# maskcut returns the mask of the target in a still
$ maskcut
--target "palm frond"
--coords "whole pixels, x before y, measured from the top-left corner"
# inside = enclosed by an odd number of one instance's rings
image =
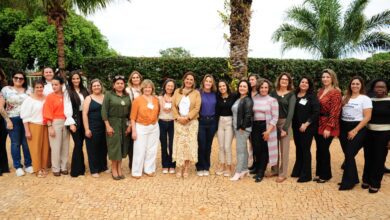
[[[380,13],[373,16],[365,22],[365,27],[368,32],[374,29],[389,28],[390,26],[390,10],[386,10],[386,11]]]
[[[314,13],[308,9],[303,7],[298,6],[294,6],[296,7],[293,7],[287,11],[287,18],[293,20],[295,23],[303,28],[308,29],[315,30],[319,27],[317,27],[318,20],[318,16]]]
[[[352,46],[347,52],[358,52],[375,51],[380,50],[389,51],[390,49],[390,34],[383,32],[373,32],[363,36],[362,40],[357,43],[357,44]]]
[[[313,51],[317,51],[318,53],[318,47],[317,43],[313,37],[313,32],[309,30],[296,27],[290,24],[282,24],[282,26],[275,31],[272,38],[275,42],[277,41],[281,41],[282,43],[282,52],[284,52],[289,49],[295,48],[299,48],[307,50],[313,52]]]
[[[349,6],[344,16],[344,24],[342,30],[344,37],[347,41],[351,41],[356,43],[360,38],[364,31],[365,16],[364,16],[363,12],[367,5],[369,1],[370,0],[354,0]]]

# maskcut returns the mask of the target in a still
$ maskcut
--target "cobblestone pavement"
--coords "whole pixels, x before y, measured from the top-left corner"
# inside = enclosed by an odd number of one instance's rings
[[[104,219],[221,219],[323,219],[390,219],[390,175],[385,176],[381,190],[376,194],[371,194],[357,186],[351,191],[339,192],[337,184],[341,178],[340,166],[343,159],[338,140],[334,140],[331,147],[333,179],[327,183],[321,184],[313,182],[298,184],[294,178],[288,178],[284,183],[276,183],[274,178],[267,178],[260,183],[256,183],[249,177],[237,182],[231,182],[228,178],[214,175],[207,177],[197,177],[193,167],[188,179],[177,179],[173,174],[161,174],[161,160],[158,156],[158,172],[156,177],[144,177],[139,180],[130,177],[129,170],[125,168],[126,179],[121,181],[113,181],[109,173],[103,173],[100,178],[94,178],[88,173],[84,176],[76,178],[68,176],[55,177],[51,174],[46,178],[38,178],[31,174],[23,177],[16,177],[13,168],[10,174],[4,174],[0,179],[0,219]],[[217,161],[217,150],[216,139],[213,145],[212,160],[213,164],[212,175]],[[363,154],[362,149],[357,157],[358,170],[361,177],[363,162]],[[295,149],[291,141],[289,173],[295,160]],[[313,156],[316,150],[313,144],[312,150]],[[123,167],[127,164],[125,159]]]

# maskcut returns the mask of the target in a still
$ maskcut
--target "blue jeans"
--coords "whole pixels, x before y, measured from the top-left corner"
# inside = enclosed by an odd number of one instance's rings
[[[162,167],[165,168],[175,168],[175,162],[172,162],[173,147],[174,127],[174,121],[169,121],[159,120],[160,136],[161,147]]]
[[[199,120],[198,144],[198,162],[196,166],[197,171],[208,171],[210,167],[211,146],[212,146],[213,139],[217,129],[217,122],[215,116],[210,116],[212,117],[200,117]]]
[[[24,163],[25,167],[30,167],[32,164],[31,158],[27,142],[25,135],[25,132],[22,119],[18,116],[19,117],[11,117],[10,120],[11,120],[13,125],[13,129],[12,130],[8,130],[9,136],[11,140],[11,153],[13,161],[13,165],[15,169],[21,168],[23,167],[21,163],[21,153],[20,146],[22,146],[24,158]]]

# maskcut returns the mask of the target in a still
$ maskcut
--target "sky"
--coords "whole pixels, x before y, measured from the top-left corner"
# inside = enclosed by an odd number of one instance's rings
[[[194,57],[229,57],[229,45],[224,38],[224,33],[229,34],[228,27],[223,24],[217,12],[224,10],[224,0],[133,0],[129,2],[124,0],[116,0],[105,9],[99,10],[94,14],[88,15],[87,19],[93,22],[107,39],[111,48],[125,56],[158,57],[160,50],[173,47],[182,47],[190,51]],[[280,43],[276,43],[271,40],[272,34],[281,24],[285,22],[286,10],[293,6],[302,4],[303,0],[254,0],[252,6],[252,15],[249,48],[249,57],[266,58],[272,58],[317,59],[314,55],[299,49],[288,50],[282,55]],[[390,8],[390,0],[371,0],[364,13],[369,17]],[[350,55],[355,58],[364,59],[371,55],[368,53]],[[352,0],[340,0],[344,7],[348,6]]]

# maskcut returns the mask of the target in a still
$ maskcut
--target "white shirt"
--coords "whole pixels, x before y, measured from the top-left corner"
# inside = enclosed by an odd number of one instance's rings
[[[25,123],[29,122],[31,123],[43,125],[43,105],[45,101],[46,100],[38,100],[31,97],[27,97],[22,104],[21,107],[20,117],[22,118],[24,124]]]
[[[79,111],[82,111],[84,99],[84,97],[81,93],[77,93],[79,97],[80,101]]]
[[[52,84],[51,82],[47,82],[46,80],[46,84],[44,86],[43,94],[46,96],[51,93],[53,92]]]
[[[189,114],[190,106],[190,101],[189,96],[182,96],[181,100],[180,101],[178,106],[179,108],[179,112],[181,116],[187,116]]]
[[[342,115],[341,119],[344,121],[355,121],[355,122],[364,120],[363,119],[363,110],[366,109],[372,109],[372,102],[370,98],[368,96],[364,95],[360,95],[357,97],[349,100],[348,103],[343,106],[342,111]]]

